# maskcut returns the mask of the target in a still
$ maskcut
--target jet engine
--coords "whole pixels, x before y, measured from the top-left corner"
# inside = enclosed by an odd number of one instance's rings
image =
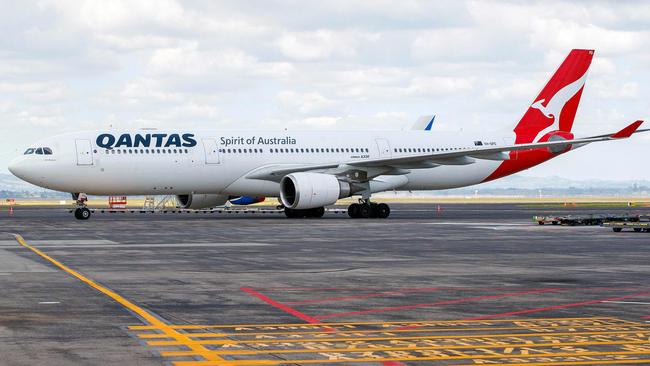
[[[339,181],[335,176],[328,174],[304,172],[299,172],[284,176],[280,183],[280,196],[282,204],[286,207],[292,209],[307,209],[321,207],[333,204],[339,199],[350,196],[351,190],[349,183]]]
[[[228,195],[210,194],[200,194],[190,193],[192,194],[177,195],[177,200],[181,208],[190,209],[201,209],[210,208],[223,205],[228,201],[229,197]]]

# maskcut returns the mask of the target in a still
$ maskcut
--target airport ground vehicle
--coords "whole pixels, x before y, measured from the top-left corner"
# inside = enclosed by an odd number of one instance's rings
[[[77,202],[75,217],[87,220],[91,215],[80,198],[84,194],[107,195],[176,195],[184,208],[199,209],[222,205],[232,196],[279,196],[286,216],[290,218],[321,217],[325,207],[333,204],[340,198],[359,196],[359,202],[349,205],[348,212],[351,218],[387,218],[391,212],[388,204],[371,202],[371,194],[389,190],[437,190],[467,186],[498,179],[535,166],[567,152],[591,143],[624,139],[639,131],[642,121],[636,121],[616,133],[580,138],[576,138],[571,131],[594,51],[574,49],[566,58],[511,130],[491,132],[466,131],[449,133],[431,130],[432,119],[423,127],[419,120],[411,131],[293,131],[146,129],[127,131],[84,131],[55,136],[36,142],[10,164],[9,169],[17,177],[42,187],[72,193]]]
[[[578,225],[601,225],[607,222],[639,222],[639,214],[584,214],[582,215],[545,216],[534,216],[532,220],[536,222],[540,225],[548,224],[559,225],[577,226]]]
[[[650,232],[650,216],[639,216],[639,219],[636,221],[615,221],[605,222],[602,226],[606,227],[610,227],[615,232],[620,232],[626,229],[630,229],[635,232]]]

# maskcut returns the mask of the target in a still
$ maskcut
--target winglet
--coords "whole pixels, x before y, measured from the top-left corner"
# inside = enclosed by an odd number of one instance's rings
[[[436,116],[434,114],[431,119],[428,123],[426,127],[423,129],[426,131],[430,131],[432,127]]]
[[[617,139],[630,137],[641,125],[644,121],[640,120],[638,120],[612,135],[611,138]]]

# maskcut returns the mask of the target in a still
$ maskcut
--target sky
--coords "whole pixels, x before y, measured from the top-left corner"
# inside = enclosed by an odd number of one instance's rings
[[[102,1],[66,0],[18,1],[0,0],[0,171],[31,142],[58,133],[89,129],[160,127],[216,129],[348,130],[354,134],[369,130],[398,130],[411,125],[420,115],[436,114],[436,131],[493,131],[513,127],[571,48],[588,48],[596,50],[573,130],[577,136],[614,132],[637,119],[650,118],[650,3],[628,1],[409,1],[358,0],[300,1],[124,0]],[[650,148],[650,132],[625,141],[589,145],[524,173],[535,176],[560,176],[572,179],[602,179],[629,180],[650,179],[647,158]]]

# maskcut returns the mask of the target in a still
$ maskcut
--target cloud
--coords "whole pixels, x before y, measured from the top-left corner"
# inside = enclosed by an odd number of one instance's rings
[[[86,0],[41,0],[37,2],[14,2],[0,13],[3,35],[0,39],[0,126],[4,131],[18,129],[11,137],[0,133],[3,145],[12,151],[33,140],[61,132],[110,126],[125,127],[261,128],[357,129],[400,129],[422,115],[436,112],[439,130],[470,130],[484,134],[499,128],[511,128],[571,48],[590,47],[597,49],[574,128],[581,134],[608,132],[635,118],[647,118],[650,107],[650,17],[650,3],[602,0],[590,2],[560,1],[429,1],[407,0],[397,3],[386,0],[334,1],[304,4],[289,0],[241,2],[230,1],[120,0],[105,2]],[[589,146],[590,161],[576,155],[577,165],[559,172],[576,175],[588,173],[589,162],[608,153],[606,147]],[[613,174],[648,177],[646,171],[621,167]],[[625,142],[639,149],[648,146],[634,140]],[[2,157],[0,167],[9,159]]]
[[[279,103],[289,110],[295,110],[302,114],[307,114],[320,111],[334,104],[334,102],[317,92],[299,93],[291,91],[282,91],[277,95]]]
[[[340,59],[352,58],[357,56],[357,47],[362,43],[375,42],[380,39],[379,33],[373,33],[353,31],[342,31],[318,30],[311,32],[286,32],[276,42],[282,54],[291,59],[303,61],[335,58]]]

